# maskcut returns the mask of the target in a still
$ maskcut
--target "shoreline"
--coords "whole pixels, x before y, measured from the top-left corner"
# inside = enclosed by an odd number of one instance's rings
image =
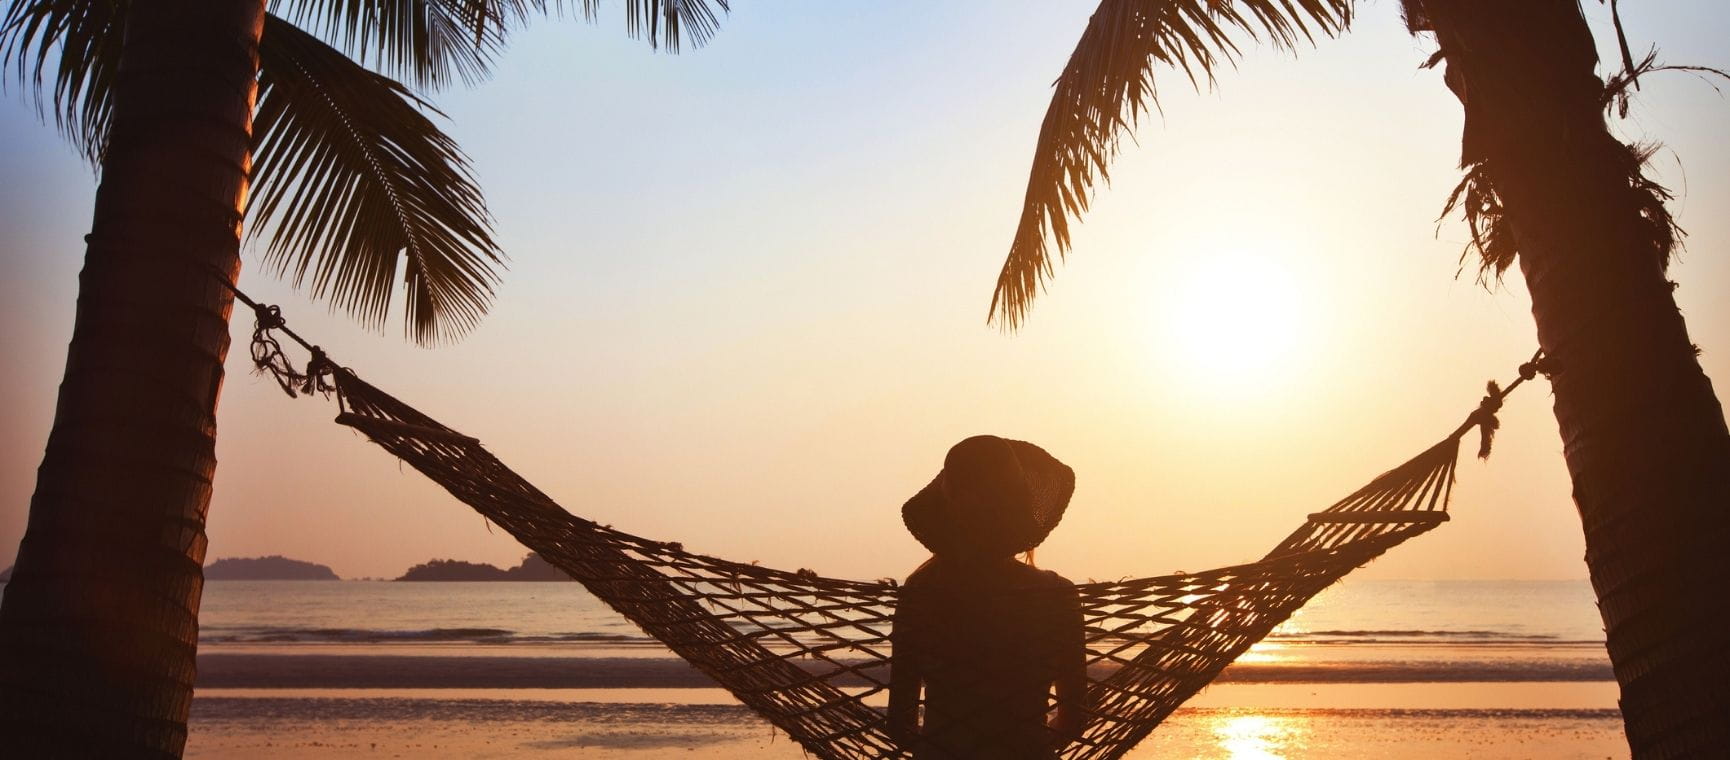
[[[746,709],[699,671],[578,590],[545,584],[285,584],[264,589],[245,583],[217,587],[202,635],[187,757],[274,760],[446,757],[545,760],[561,757],[648,760],[679,756],[721,760],[806,760],[804,750]],[[1582,589],[1521,584],[1405,585],[1347,587],[1301,611],[1288,629],[1256,644],[1126,756],[1125,760],[1280,757],[1289,760],[1409,758],[1417,760],[1626,757],[1615,685],[1594,619],[1545,612],[1540,626],[1527,618],[1577,601]],[[883,709],[886,697],[862,679],[838,684],[874,709]],[[881,661],[865,673],[885,679],[889,669]],[[836,651],[843,662],[859,653]]]
[[[1339,684],[1217,684],[1184,702],[1186,708],[1408,713],[1425,711],[1470,714],[1491,711],[1615,711],[1619,692],[1615,682],[1499,682]],[[623,707],[640,705],[742,707],[736,698],[720,687],[699,688],[283,688],[206,688],[198,690],[194,701],[279,700],[363,701],[369,704],[402,703],[544,704]],[[862,702],[878,708],[887,705],[884,691],[864,694]]]
[[[711,688],[715,682],[685,661],[669,656],[573,656],[561,653],[529,656],[487,654],[299,653],[253,653],[201,652],[198,657],[198,685],[200,689],[340,688],[403,689],[427,688],[504,689]],[[1238,662],[1227,668],[1217,680],[1222,683],[1257,684],[1308,683],[1312,684],[1600,682],[1614,680],[1607,662],[1560,657],[1531,660],[1504,658],[1401,660]],[[858,676],[835,680],[842,687],[863,687],[871,684]]]
[[[193,701],[187,759],[243,757],[277,760],[310,760],[317,758],[456,757],[513,760],[572,756],[642,760],[678,755],[723,760],[808,758],[805,750],[741,705],[533,700],[498,698],[203,696]],[[1405,708],[1190,706],[1178,710],[1126,756],[1126,760],[1279,757],[1291,760],[1401,757],[1422,760],[1464,757],[1498,760],[1521,758],[1626,758],[1620,715],[1614,708]],[[1332,686],[1313,696],[1330,705],[1360,686]],[[1239,686],[1238,691],[1279,690],[1279,685]],[[1227,702],[1241,698],[1242,693],[1221,695]]]

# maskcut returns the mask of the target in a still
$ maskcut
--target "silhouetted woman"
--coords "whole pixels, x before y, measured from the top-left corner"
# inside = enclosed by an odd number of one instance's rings
[[[889,726],[892,737],[916,759],[1049,758],[1081,732],[1085,689],[1085,653],[1079,604],[1073,585],[1063,577],[1016,560],[1016,555],[1031,552],[1060,520],[1075,486],[1073,471],[1035,445],[989,436],[962,440],[949,451],[940,474],[902,508],[905,526],[934,556],[913,572],[902,587],[893,626]],[[918,709],[923,688],[923,716]]]

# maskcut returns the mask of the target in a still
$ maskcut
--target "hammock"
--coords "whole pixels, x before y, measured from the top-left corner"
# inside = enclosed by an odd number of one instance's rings
[[[337,366],[285,327],[274,307],[261,306],[235,291],[259,315],[253,343],[253,360],[288,390],[336,392],[341,412],[336,421],[360,432],[479,512],[704,673],[820,759],[901,756],[906,751],[890,738],[883,710],[867,704],[887,690],[891,665],[889,645],[898,589],[893,581],[864,582],[823,577],[809,570],[785,571],[687,552],[679,543],[647,540],[571,514],[487,452],[477,440],[451,429]],[[1084,731],[1058,753],[1067,760],[1119,758],[1245,651],[1328,586],[1391,548],[1446,521],[1460,439],[1474,426],[1484,435],[1479,455],[1487,455],[1501,398],[1536,371],[1537,356],[1505,391],[1492,382],[1482,405],[1450,436],[1308,519],[1258,562],[1198,572],[1079,585],[1089,683]],[[297,372],[285,359],[271,331],[281,330],[314,353],[306,372]]]

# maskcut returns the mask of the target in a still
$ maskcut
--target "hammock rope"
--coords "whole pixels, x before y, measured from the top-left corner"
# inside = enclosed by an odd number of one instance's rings
[[[252,350],[258,371],[271,373],[289,395],[333,388],[341,411],[335,422],[359,431],[535,551],[820,758],[906,757],[908,750],[892,740],[880,702],[888,688],[892,653],[890,645],[899,588],[893,580],[867,582],[824,577],[808,570],[786,571],[688,552],[678,543],[645,539],[569,513],[470,438],[366,382],[285,327],[279,311],[249,298],[219,279],[258,315]],[[1474,427],[1483,432],[1479,455],[1487,457],[1502,399],[1524,381],[1545,371],[1540,351],[1505,389],[1492,382],[1482,403],[1450,436],[1314,515],[1257,562],[1203,571],[1078,585],[1089,681],[1082,734],[1056,752],[1064,760],[1119,758],[1254,644],[1328,586],[1392,548],[1445,522],[1461,438]],[[313,355],[306,371],[295,370],[271,335],[285,333]]]

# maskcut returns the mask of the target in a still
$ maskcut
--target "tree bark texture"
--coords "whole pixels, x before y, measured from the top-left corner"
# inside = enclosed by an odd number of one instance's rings
[[[114,119],[102,169],[63,382],[14,574],[0,606],[0,757],[178,757],[183,750],[193,685],[207,513],[214,470],[215,410],[223,378],[232,298],[213,275],[237,275],[240,222],[247,189],[263,0],[131,0],[114,103]]]
[[[1417,25],[1434,30],[1447,65],[1447,81],[1465,107],[1464,164],[1486,170],[1513,231],[1541,346],[1551,360],[1554,406],[1587,546],[1585,557],[1606,629],[1607,648],[1618,680],[1627,739],[1636,758],[1718,757],[1730,751],[1730,440],[1721,406],[1697,360],[1664,270],[1669,252],[1650,208],[1653,195],[1630,178],[1640,170],[1638,153],[1608,132],[1594,43],[1577,0],[1423,0],[1413,3]]]

